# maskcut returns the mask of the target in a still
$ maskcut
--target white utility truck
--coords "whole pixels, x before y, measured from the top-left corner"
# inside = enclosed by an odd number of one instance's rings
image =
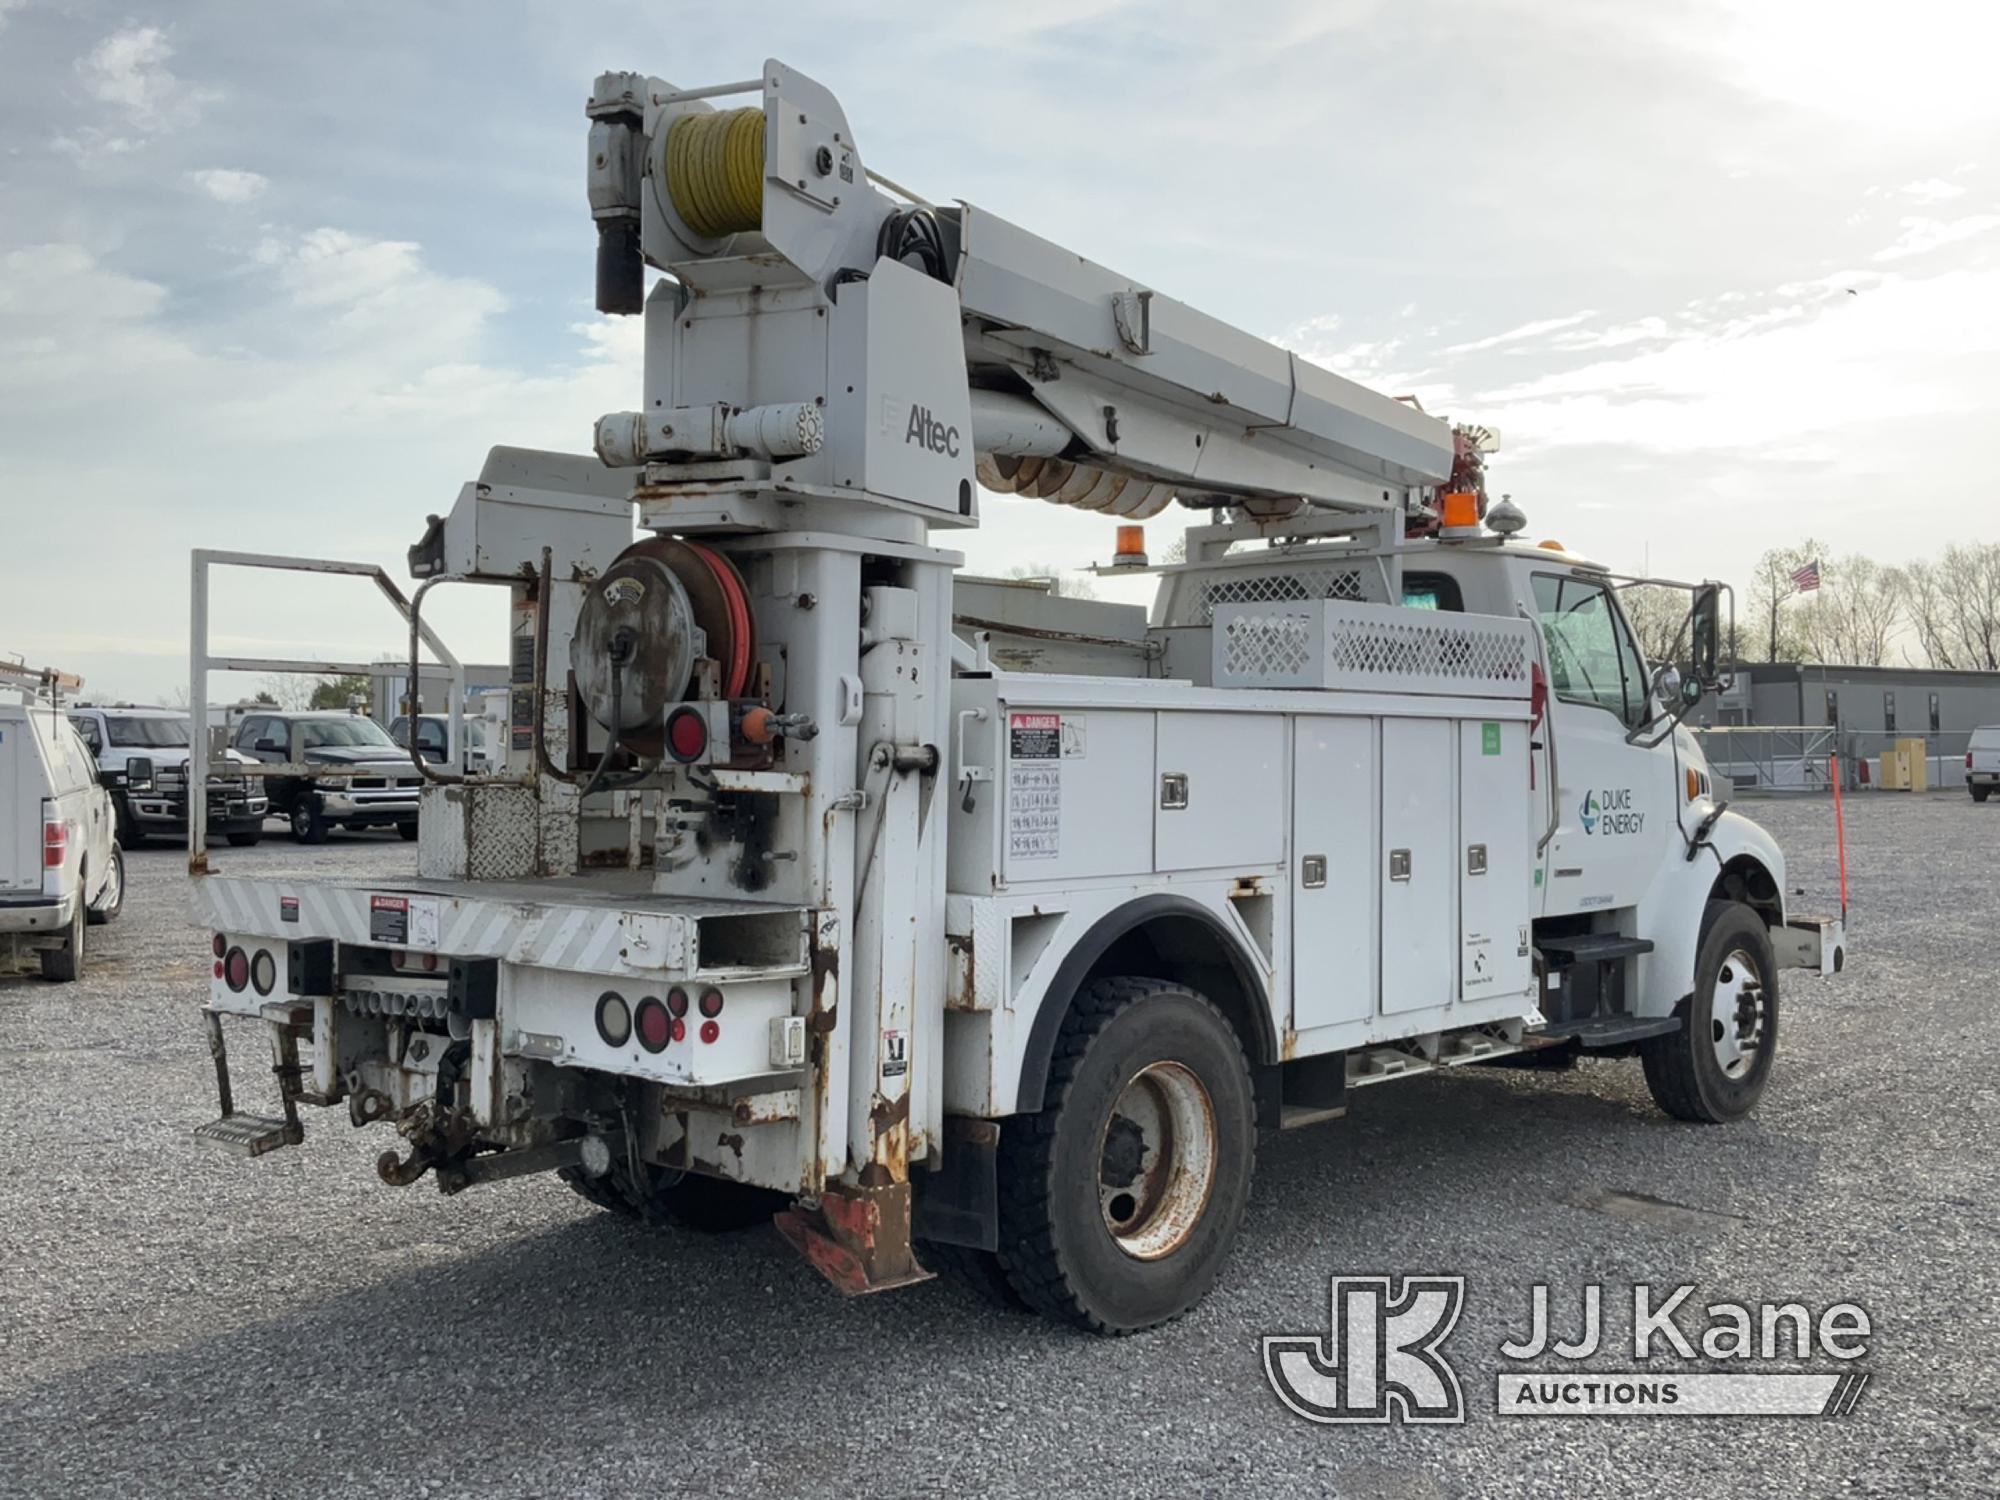
[[[115,835],[116,817],[111,789],[149,792],[154,767],[147,756],[130,757],[115,770],[101,770],[64,711],[65,696],[81,689],[81,679],[61,671],[0,662],[0,821],[0,976],[37,968],[45,978],[68,982],[83,978],[87,947],[86,928],[114,920],[122,908],[125,888],[123,855]]]
[[[1769,835],[1724,805],[1680,716],[1717,678],[1720,589],[1692,586],[1687,675],[1642,660],[1605,570],[1551,544],[1523,545],[1512,505],[1485,506],[1478,437],[1354,384],[969,204],[929,205],[864,169],[856,136],[830,92],[775,60],[747,81],[688,90],[639,74],[604,74],[587,104],[599,308],[645,319],[642,401],[597,423],[594,458],[500,448],[410,552],[419,591],[467,581],[510,591],[514,675],[504,768],[471,777],[428,764],[415,877],[244,878],[208,869],[194,818],[195,903],[217,958],[207,1011],[224,1116],[196,1133],[253,1155],[302,1138],[300,1106],[333,1106],[401,1137],[377,1164],[390,1184],[433,1175],[444,1190],[550,1169],[608,1210],[714,1226],[765,1215],[840,1288],[873,1291],[952,1265],[1045,1313],[1101,1333],[1147,1328],[1190,1307],[1215,1280],[1243,1216],[1257,1134],[1339,1116],[1362,1086],[1508,1057],[1636,1056],[1660,1105],[1691,1122],[1739,1118],[1766,1086],[1778,1033],[1779,970],[1839,967],[1840,925],[1787,912],[1783,857]],[[983,491],[1074,505],[1134,524],[1175,502],[1205,513],[1150,612],[966,579],[942,539],[978,524]],[[230,1097],[223,1018],[269,1033],[283,1113],[237,1113]]]

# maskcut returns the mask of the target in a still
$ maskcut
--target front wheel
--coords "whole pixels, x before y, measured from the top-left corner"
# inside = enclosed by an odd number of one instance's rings
[[[419,827],[417,822],[413,821],[400,822],[396,825],[397,831],[401,839],[407,842],[416,841],[419,835]]]
[[[1703,938],[1696,963],[1694,991],[1685,1003],[1682,1030],[1640,1044],[1648,1088],[1661,1108],[1676,1119],[1702,1123],[1723,1123],[1741,1118],[1755,1106],[1765,1086],[1774,1060],[1778,1031],[1778,992],[1774,952],[1762,916],[1746,904],[1712,900],[1705,909]]]
[[[226,836],[228,843],[233,847],[254,847],[261,841],[262,835],[261,829],[248,830],[229,832]]]
[[[1015,1292],[1034,1310],[1098,1334],[1126,1334],[1164,1323],[1193,1307],[1213,1285],[1233,1244],[1247,1204],[1255,1147],[1254,1097],[1248,1064],[1232,1027],[1209,1000],[1185,986],[1149,978],[1108,978],[1093,982],[1076,997],[1057,1039],[1044,1109],[1003,1124],[1000,1150],[999,1259]]]
[[[305,796],[294,802],[289,814],[291,835],[295,842],[303,844],[320,844],[326,842],[328,827],[318,798]]]

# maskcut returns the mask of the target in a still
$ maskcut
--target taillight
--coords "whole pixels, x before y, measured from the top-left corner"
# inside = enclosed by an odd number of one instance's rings
[[[683,988],[676,986],[668,992],[666,1003],[671,1015],[678,1018],[686,1015],[689,1003],[687,993]]]
[[[672,1021],[660,999],[648,996],[638,1003],[635,1013],[636,1032],[641,1046],[649,1052],[658,1053],[667,1046],[672,1034]]]
[[[227,951],[228,945],[225,934],[218,932],[213,935],[212,942],[212,952],[217,959],[221,959]]]
[[[711,1018],[718,1017],[723,1008],[724,998],[720,991],[712,987],[703,991],[698,1002],[701,1016]]]
[[[699,1034],[702,1042],[706,1044],[713,1044],[719,1037],[719,1023],[714,1020],[707,1020],[702,1023]]]
[[[250,978],[250,958],[241,947],[232,947],[225,956],[223,963],[223,980],[231,991],[239,993],[248,985]]]
[[[1968,750],[1965,760],[1966,767],[1969,771],[1973,765],[1973,756],[1972,752]]]
[[[59,868],[65,863],[69,837],[69,825],[65,820],[51,820],[44,823],[44,868]]]

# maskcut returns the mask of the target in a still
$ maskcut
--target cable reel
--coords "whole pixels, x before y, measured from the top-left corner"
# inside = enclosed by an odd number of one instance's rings
[[[645,758],[665,755],[664,725],[669,711],[689,698],[703,662],[714,662],[718,697],[734,700],[747,695],[754,656],[754,622],[743,578],[729,558],[703,544],[654,536],[629,546],[586,592],[570,650],[578,692],[591,717],[614,735],[621,746]]]

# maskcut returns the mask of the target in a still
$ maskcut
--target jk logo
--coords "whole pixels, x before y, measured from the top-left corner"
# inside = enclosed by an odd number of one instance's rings
[[[1317,1423],[1464,1423],[1464,1402],[1456,1373],[1438,1350],[1461,1316],[1465,1285],[1464,1277],[1407,1276],[1402,1279],[1400,1293],[1392,1298],[1390,1278],[1384,1276],[1334,1277],[1330,1282],[1330,1335],[1282,1335],[1263,1338],[1265,1373],[1280,1400],[1296,1414]]]

